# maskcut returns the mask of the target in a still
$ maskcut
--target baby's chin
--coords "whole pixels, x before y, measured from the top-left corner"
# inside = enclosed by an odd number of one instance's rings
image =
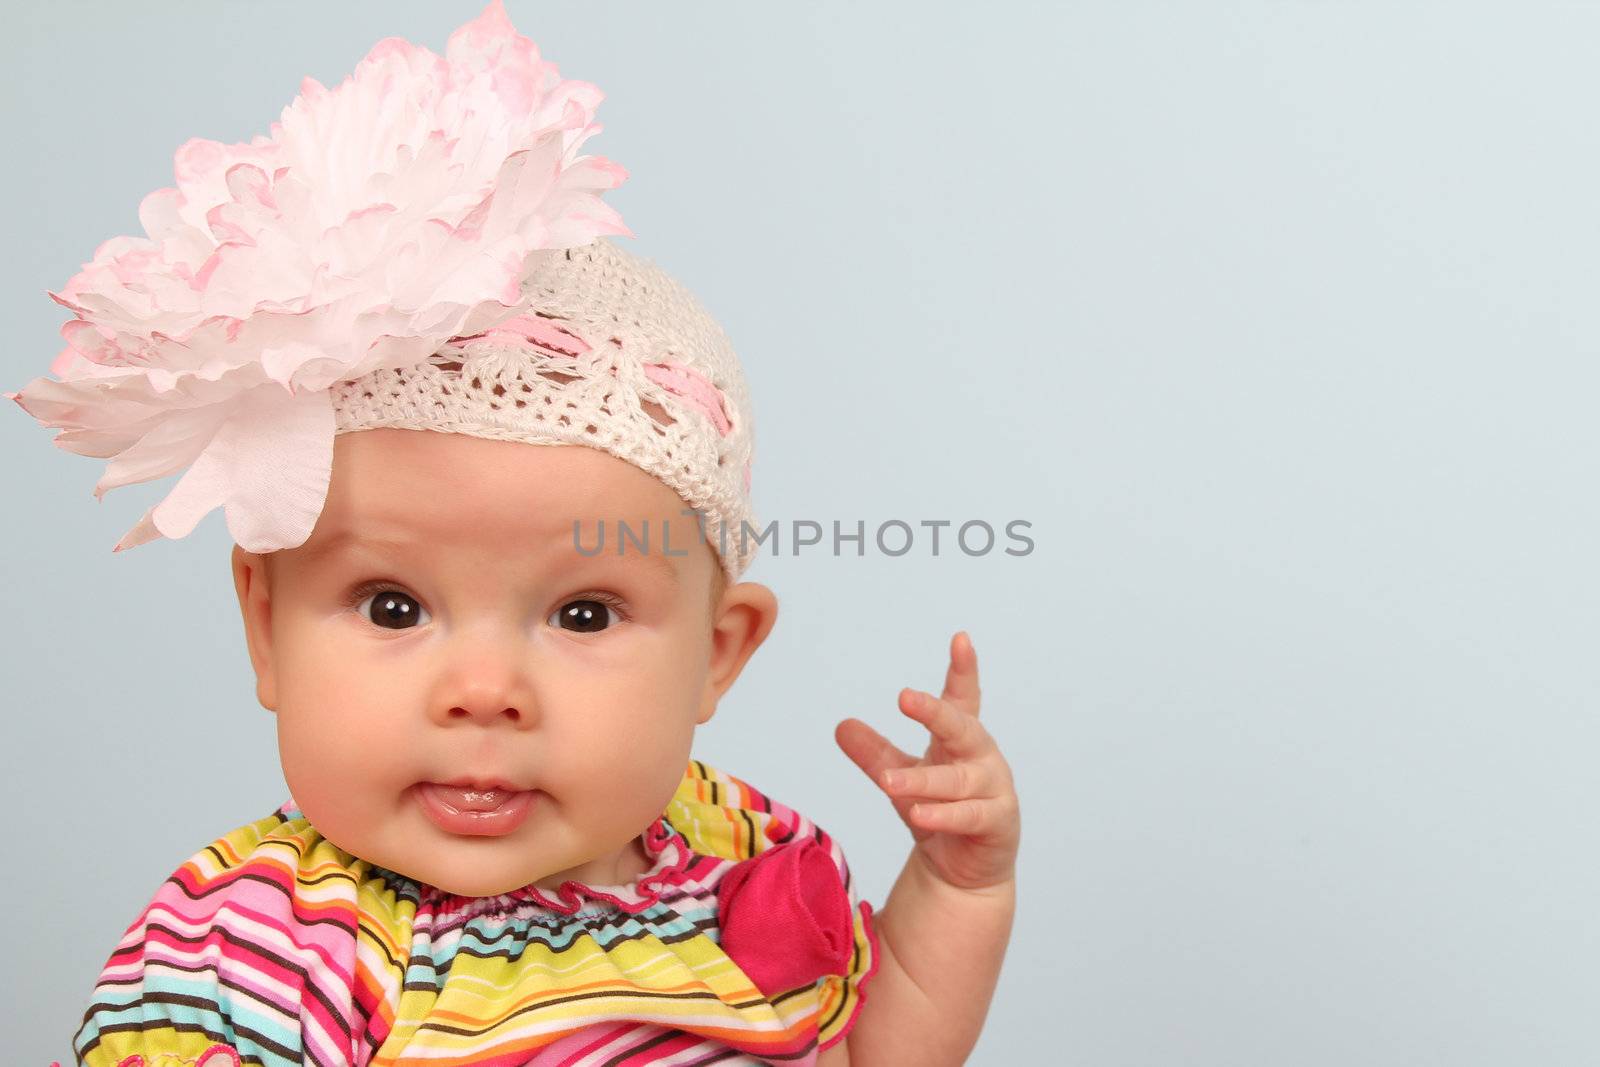
[[[439,873],[435,878],[413,878],[418,881],[424,882],[446,893],[475,898],[496,896],[521,889],[540,878],[539,872],[512,873],[494,877],[482,870],[454,870]]]
[[[395,863],[383,865],[411,879],[450,894],[472,897],[490,897],[519,890],[549,875],[549,870],[529,864],[530,851],[526,841],[479,838],[438,842],[436,832],[424,858],[410,853],[395,857]]]
[[[378,826],[368,819],[359,826],[336,818],[320,821],[310,810],[304,813],[327,841],[351,856],[411,880],[455,895],[477,897],[494,896],[520,889],[549,875],[552,871],[529,861],[545,850],[532,840],[530,826],[522,825],[516,832],[501,836],[473,836],[446,833],[414,810],[395,814]]]

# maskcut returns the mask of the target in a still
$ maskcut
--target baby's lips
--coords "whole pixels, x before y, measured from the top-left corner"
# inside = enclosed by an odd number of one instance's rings
[[[854,948],[854,923],[846,888],[828,851],[814,838],[774,846],[734,866],[724,876],[717,889],[721,946],[766,997],[814,983],[825,975],[847,975]]]
[[[419,788],[425,789],[438,799],[459,811],[488,812],[496,810],[504,805],[521,790],[504,783],[480,786],[464,785],[452,785],[428,781],[419,783]]]

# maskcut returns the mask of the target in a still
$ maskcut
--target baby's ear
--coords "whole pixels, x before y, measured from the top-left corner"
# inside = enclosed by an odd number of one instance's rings
[[[243,621],[248,652],[257,678],[258,701],[269,711],[276,711],[276,698],[271,641],[271,611],[268,556],[246,551],[236,544],[233,548],[231,558],[232,573]]]
[[[703,724],[711,718],[720,699],[735,682],[749,658],[771,632],[777,618],[778,604],[775,594],[766,586],[753,582],[741,582],[725,590],[713,618],[707,679],[698,721]]]

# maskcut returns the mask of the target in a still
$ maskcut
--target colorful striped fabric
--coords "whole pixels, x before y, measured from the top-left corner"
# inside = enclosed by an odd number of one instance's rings
[[[849,866],[835,841],[802,815],[733,776],[692,759],[673,801],[644,834],[655,865],[618,895],[562,891],[554,900],[533,885],[495,897],[457,897],[358,859],[322,837],[290,800],[271,815],[233,830],[198,851],[170,876],[120,940],[99,979],[73,1044],[78,1063],[91,1067],[361,1065],[520,1067],[783,1064],[813,1067],[819,1051],[840,1041],[856,1018],[879,959],[871,905],[858,899]],[[725,871],[773,846],[812,838],[832,857],[848,895],[854,942],[849,971],[768,997],[720,947],[716,889]]]

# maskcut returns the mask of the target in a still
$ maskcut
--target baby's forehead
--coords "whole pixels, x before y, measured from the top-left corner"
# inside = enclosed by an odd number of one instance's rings
[[[563,521],[545,515],[538,521],[482,527],[466,518],[453,529],[410,523],[404,515],[392,514],[382,519],[360,519],[347,515],[318,524],[312,536],[301,546],[279,553],[295,572],[310,576],[352,569],[389,567],[414,572],[467,575],[487,581],[531,579],[542,575],[606,578],[627,576],[673,587],[699,580],[700,572],[709,572],[713,581],[722,571],[714,551],[692,519]]]
[[[708,555],[711,571],[721,568],[705,538],[703,518],[659,478],[601,449],[568,444],[543,445],[454,434],[384,428],[338,435],[330,487],[309,539],[294,551],[297,565],[340,554],[403,560],[450,553],[472,557],[489,567],[571,566],[606,556],[655,556],[656,569],[669,553],[672,572],[688,573],[700,565],[684,557],[695,550]]]
[[[362,528],[412,524],[425,530],[451,531],[468,521],[496,535],[520,540],[524,534],[547,537],[580,522],[632,520],[695,522],[697,517],[677,492],[651,473],[597,448],[566,444],[538,444],[423,431],[381,429],[342,435],[336,439],[333,469],[319,524]]]

